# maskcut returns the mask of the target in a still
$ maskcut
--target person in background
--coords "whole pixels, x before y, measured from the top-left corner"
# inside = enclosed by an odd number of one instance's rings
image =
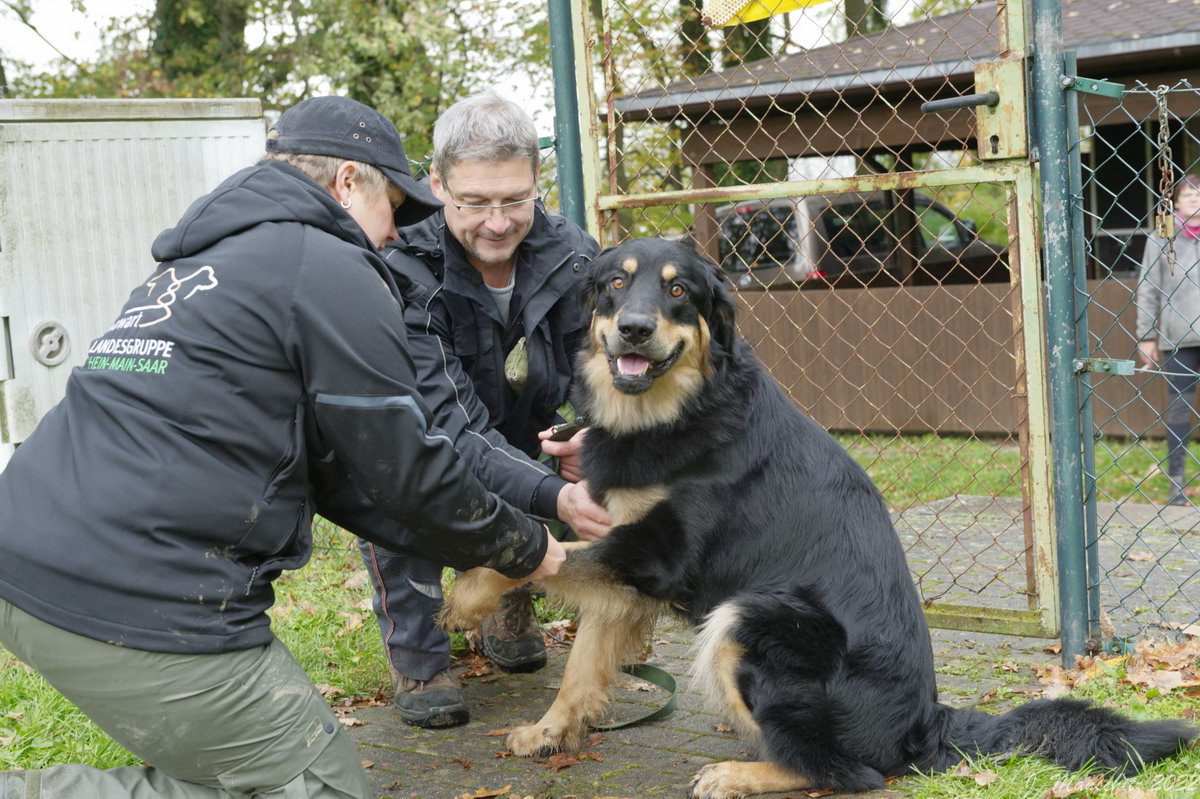
[[[560,216],[546,214],[537,195],[539,148],[534,122],[522,108],[490,91],[463,99],[446,110],[435,123],[429,187],[445,207],[418,225],[400,229],[400,240],[385,249],[385,258],[406,288],[405,321],[423,395],[433,409],[436,425],[447,433],[486,486],[524,512],[565,523],[582,539],[593,540],[606,534],[612,521],[588,494],[578,462],[582,433],[567,441],[544,441],[568,397],[577,349],[588,323],[581,315],[580,277],[599,247],[582,229]],[[450,639],[433,622],[441,605],[443,560],[394,552],[367,539],[360,547],[375,590],[374,606],[385,645],[396,705],[403,720],[419,727],[440,727],[466,723],[470,712],[461,684],[450,670]],[[483,654],[505,671],[533,671],[546,664],[546,651],[528,589],[511,592],[478,633]],[[540,449],[559,458],[558,473],[539,460]]]
[[[1146,366],[1161,367],[1168,381],[1168,403],[1165,415],[1167,446],[1167,473],[1170,483],[1169,505],[1189,505],[1187,471],[1187,446],[1194,424],[1193,402],[1197,381],[1200,377],[1200,175],[1190,174],[1180,179],[1173,192],[1173,205],[1178,229],[1171,240],[1153,236],[1147,237],[1137,294],[1137,329],[1139,356]]]
[[[396,298],[399,289],[378,250],[396,238],[395,225],[419,222],[440,203],[411,177],[398,133],[390,121],[365,105],[340,97],[317,97],[288,109],[268,135],[266,159],[229,177],[154,241],[152,256],[160,263],[70,376],[63,401],[48,413],[0,474],[0,643],[50,682],[146,766],[101,770],[79,764],[0,774],[0,795],[65,799],[127,797],[368,799],[371,795],[360,759],[322,696],[269,626],[273,579],[310,558],[312,510],[352,520],[361,509],[338,501],[343,484],[353,482],[372,511],[389,514],[427,551],[456,566],[488,565],[514,577],[553,575],[565,556],[549,531],[485,490],[433,421],[419,393]],[[395,548],[407,543],[379,527],[377,542]]]

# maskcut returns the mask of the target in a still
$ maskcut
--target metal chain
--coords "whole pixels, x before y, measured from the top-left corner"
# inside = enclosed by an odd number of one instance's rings
[[[1175,181],[1173,162],[1169,141],[1170,135],[1167,102],[1169,87],[1161,84],[1155,92],[1155,97],[1158,114],[1158,132],[1157,141],[1159,156],[1160,177],[1155,225],[1155,235],[1167,241],[1166,254],[1172,277],[1176,266],[1175,235],[1175,223],[1172,194]]]

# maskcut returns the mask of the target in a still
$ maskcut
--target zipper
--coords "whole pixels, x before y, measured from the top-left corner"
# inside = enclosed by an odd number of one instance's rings
[[[557,272],[569,261],[573,258],[578,256],[578,251],[572,250],[569,254],[545,273],[542,277],[540,281],[533,285],[527,295],[522,298],[522,303],[516,310],[510,309],[508,326],[512,324],[511,320],[518,318],[523,314],[525,307],[528,303]]]
[[[261,566],[254,566],[251,570],[247,582],[245,591],[243,596],[249,596],[254,582],[259,573]]]

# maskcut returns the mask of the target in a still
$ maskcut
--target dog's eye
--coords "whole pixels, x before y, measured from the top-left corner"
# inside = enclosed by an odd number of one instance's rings
[[[670,287],[670,296],[677,298],[682,296],[685,292],[684,287],[680,284],[675,284]]]
[[[613,289],[618,290],[622,290],[625,286],[626,282],[624,278],[619,276],[611,279],[610,284]]]

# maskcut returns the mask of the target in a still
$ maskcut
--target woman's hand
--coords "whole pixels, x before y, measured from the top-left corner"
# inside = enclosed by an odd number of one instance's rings
[[[1141,359],[1147,367],[1153,367],[1159,365],[1161,354],[1158,345],[1157,340],[1144,340],[1139,342],[1138,347],[1139,355]]]
[[[551,535],[548,527],[542,525],[548,540],[546,552],[541,562],[536,570],[528,575],[526,579],[536,582],[556,575],[567,557],[564,547]]]

